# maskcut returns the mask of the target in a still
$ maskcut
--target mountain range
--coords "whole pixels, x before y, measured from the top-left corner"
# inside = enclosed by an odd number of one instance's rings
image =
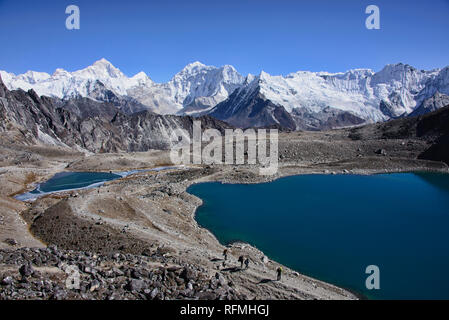
[[[156,114],[148,110],[128,114],[122,113],[112,102],[97,101],[90,98],[78,96],[66,100],[55,97],[40,96],[32,89],[26,91],[19,89],[10,91],[3,83],[0,77],[0,139],[3,144],[13,145],[18,144],[56,146],[77,150],[84,153],[124,152],[145,151],[152,149],[168,149],[174,142],[172,132],[176,129],[180,129],[192,135],[194,120],[200,120],[203,128],[211,128],[218,129],[224,134],[224,130],[231,127],[222,121],[206,116],[195,118],[190,116],[162,115]]]
[[[273,126],[290,130],[321,130],[389,120],[414,115],[419,115],[439,109],[449,103],[449,67],[427,71],[418,69],[402,63],[388,65],[378,72],[367,69],[356,69],[341,73],[299,71],[285,76],[273,76],[263,71],[258,75],[241,75],[234,67],[227,65],[221,67],[207,66],[199,62],[189,64],[166,83],[156,83],[142,71],[129,78],[107,60],[101,59],[85,69],[70,72],[58,68],[52,75],[47,73],[31,71],[18,75],[4,71],[0,71],[3,82],[9,90],[20,89],[26,90],[33,89],[38,96],[47,96],[60,99],[70,106],[70,100],[86,98],[99,102],[109,102],[124,114],[129,115],[146,110],[162,115],[189,115],[194,117],[208,114],[213,117],[238,127],[266,127]]]

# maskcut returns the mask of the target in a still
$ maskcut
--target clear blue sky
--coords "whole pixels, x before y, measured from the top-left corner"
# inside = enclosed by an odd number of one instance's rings
[[[338,72],[353,68],[367,67],[377,71],[389,63],[405,62],[421,69],[430,69],[449,65],[449,0],[402,1],[388,0],[225,0],[180,0],[74,1],[52,1],[44,0],[34,1],[0,0],[0,68],[15,73],[22,73],[30,69],[52,73],[58,66],[70,71],[86,67],[103,56],[129,76],[143,70],[154,80],[160,82],[168,80],[189,62],[197,61],[216,66],[230,64],[243,74],[251,73],[256,74],[263,70],[271,74],[286,74],[299,70]],[[65,26],[65,7],[70,4],[79,5],[81,13],[81,30],[67,30]],[[367,30],[365,26],[365,7],[370,4],[379,5],[381,16],[381,30]]]

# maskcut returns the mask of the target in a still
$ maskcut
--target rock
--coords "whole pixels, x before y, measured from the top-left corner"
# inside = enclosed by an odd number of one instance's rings
[[[113,273],[117,276],[123,276],[124,274],[124,272],[123,271],[119,269],[114,267],[112,270]]]
[[[95,280],[91,282],[89,290],[91,292],[95,291],[100,288],[101,283],[97,280]]]
[[[11,246],[15,246],[19,244],[18,243],[15,239],[9,238],[8,238],[4,240],[4,244],[5,243]]]
[[[379,149],[375,151],[375,153],[381,155],[386,156],[387,154],[387,152],[383,149]]]
[[[218,297],[217,296],[215,293],[211,292],[200,292],[196,294],[196,297],[201,300],[214,300]]]
[[[40,257],[38,255],[37,257],[33,259],[33,264],[37,266],[42,266],[42,261]]]
[[[31,276],[34,272],[34,270],[31,265],[30,263],[27,263],[23,265],[19,268],[19,273],[20,273],[22,277],[27,277]]]
[[[67,298],[67,294],[64,290],[58,289],[60,290],[56,290],[50,298],[52,300],[63,300]]]
[[[223,275],[217,272],[215,275],[215,277],[218,281],[218,284],[221,286],[225,286],[226,284],[226,280]]]
[[[143,280],[133,279],[132,280],[128,282],[128,283],[125,287],[126,290],[131,291],[139,292],[146,288],[146,284]]]
[[[8,276],[4,278],[1,283],[3,285],[11,285],[13,282],[14,281],[12,277],[10,276]]]
[[[55,245],[52,245],[48,246],[48,249],[50,253],[56,254],[58,251],[58,247]]]
[[[131,272],[131,277],[135,279],[141,279],[143,277],[142,273],[138,270],[137,269],[133,269]]]
[[[149,248],[145,248],[142,252],[141,254],[144,256],[150,257],[152,256],[152,252]]]
[[[196,276],[194,271],[186,267],[185,267],[181,273],[180,276],[187,282],[192,281],[190,280],[195,280]]]
[[[150,298],[153,299],[155,299],[159,292],[159,289],[158,288],[154,288],[151,292],[150,294]]]
[[[210,281],[209,286],[209,288],[214,290],[217,289],[219,284],[218,279],[214,278],[213,277]]]

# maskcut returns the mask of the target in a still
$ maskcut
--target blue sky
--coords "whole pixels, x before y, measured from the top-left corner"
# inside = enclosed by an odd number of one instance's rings
[[[52,73],[58,66],[70,71],[86,67],[103,56],[129,76],[141,71],[145,72],[154,80],[160,82],[169,80],[172,76],[190,62],[197,61],[216,66],[230,64],[243,74],[251,73],[256,74],[263,70],[271,74],[287,74],[298,70],[325,71],[335,72],[364,67],[380,70],[385,64],[403,62],[421,69],[430,69],[449,65],[449,0],[404,1],[364,0],[228,0],[224,1],[204,0],[94,1],[32,1],[0,0],[0,69],[16,73],[22,73],[30,69]],[[71,4],[79,5],[81,13],[81,30],[66,30],[65,25],[65,7]],[[381,30],[369,30],[365,28],[365,8],[371,3],[380,7]]]

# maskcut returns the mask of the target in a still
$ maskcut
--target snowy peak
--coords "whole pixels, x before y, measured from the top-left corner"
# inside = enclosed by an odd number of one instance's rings
[[[397,64],[391,64],[387,65],[380,71],[376,73],[373,77],[373,81],[375,84],[380,83],[390,83],[399,82],[403,84],[414,82],[417,83],[428,73],[426,72],[420,71],[406,64],[399,63]]]
[[[122,79],[126,81],[127,77],[117,68],[113,66],[110,62],[103,58],[102,58],[86,68],[73,72],[73,76],[83,78],[95,80],[116,79]]]
[[[198,61],[197,61],[190,63],[185,66],[180,73],[194,73],[206,68],[206,69],[209,67],[204,64]]]
[[[54,96],[60,98],[70,98],[76,96],[88,97],[93,85],[98,81],[104,85],[106,89],[110,90],[119,95],[126,95],[129,89],[136,86],[152,84],[151,80],[145,73],[141,72],[130,78],[123,74],[122,72],[106,59],[102,58],[86,68],[72,72],[67,71],[61,68],[56,69],[52,76],[46,73],[30,71],[20,75],[9,74],[5,72],[0,71],[7,79],[6,84],[9,89],[14,89],[21,88],[25,90],[32,88],[40,95]]]
[[[251,107],[255,103],[254,97],[261,97],[275,105],[284,107],[289,113],[296,115],[312,115],[315,119],[330,109],[337,116],[343,115],[347,118],[349,113],[355,116],[358,124],[361,118],[368,122],[382,121],[409,114],[436,92],[449,93],[449,67],[428,71],[418,70],[408,65],[400,63],[385,66],[382,70],[376,73],[369,69],[355,69],[342,73],[298,71],[285,76],[273,76],[263,71],[257,76],[247,76],[237,94],[233,95],[232,100],[220,105],[220,112],[214,111],[221,116],[221,120],[244,121],[243,119],[235,118],[234,112]],[[224,106],[229,107],[231,112],[223,110]],[[251,125],[248,121],[245,125]]]
[[[227,65],[219,68],[214,66],[207,66],[199,62],[194,62],[189,64],[173,77],[168,83],[161,86],[173,101],[174,111],[179,114],[187,114],[207,111],[220,102],[224,100],[238,87],[242,85],[244,78],[231,66]],[[164,102],[167,103],[167,96]],[[163,97],[157,98],[161,100]]]
[[[354,69],[339,73],[302,71],[291,73],[286,76],[272,75],[262,70],[258,75],[242,76],[232,65],[225,65],[220,67],[208,66],[198,61],[190,63],[177,73],[167,83],[155,83],[142,71],[129,78],[106,59],[102,58],[86,68],[71,72],[59,68],[51,75],[44,72],[28,71],[20,76],[0,70],[3,81],[8,89],[34,89],[38,95],[54,96],[65,99],[77,96],[100,100],[116,96],[119,101],[130,101],[139,108],[127,106],[127,110],[139,110],[145,108],[161,114],[199,115],[207,113],[220,103],[229,100],[224,106],[229,106],[230,111],[245,108],[245,103],[255,102],[255,98],[270,101],[266,105],[277,112],[284,113],[273,106],[281,106],[287,113],[316,116],[332,107],[333,113],[347,112],[369,122],[388,120],[393,117],[408,115],[421,106],[440,99],[428,100],[438,92],[449,96],[449,67],[427,71],[417,69],[409,65],[401,63],[386,65],[382,70],[375,72],[369,69]],[[223,109],[221,114],[229,114]]]
[[[20,79],[31,84],[34,84],[41,81],[44,81],[50,78],[50,75],[47,73],[43,72],[27,71],[27,72],[19,76],[19,80]]]
[[[90,72],[94,75],[99,76],[108,76],[112,78],[117,78],[124,77],[124,74],[117,68],[113,66],[110,62],[103,58],[93,63],[93,65],[86,68],[87,69],[80,70]]]
[[[54,73],[53,73],[51,77],[54,78],[56,78],[69,77],[70,75],[71,74],[67,71],[61,68],[57,68]],[[48,78],[47,80],[49,80]]]
[[[131,87],[142,86],[149,86],[153,84],[153,81],[142,71],[141,71],[129,79],[129,83],[128,87],[133,88]]]

